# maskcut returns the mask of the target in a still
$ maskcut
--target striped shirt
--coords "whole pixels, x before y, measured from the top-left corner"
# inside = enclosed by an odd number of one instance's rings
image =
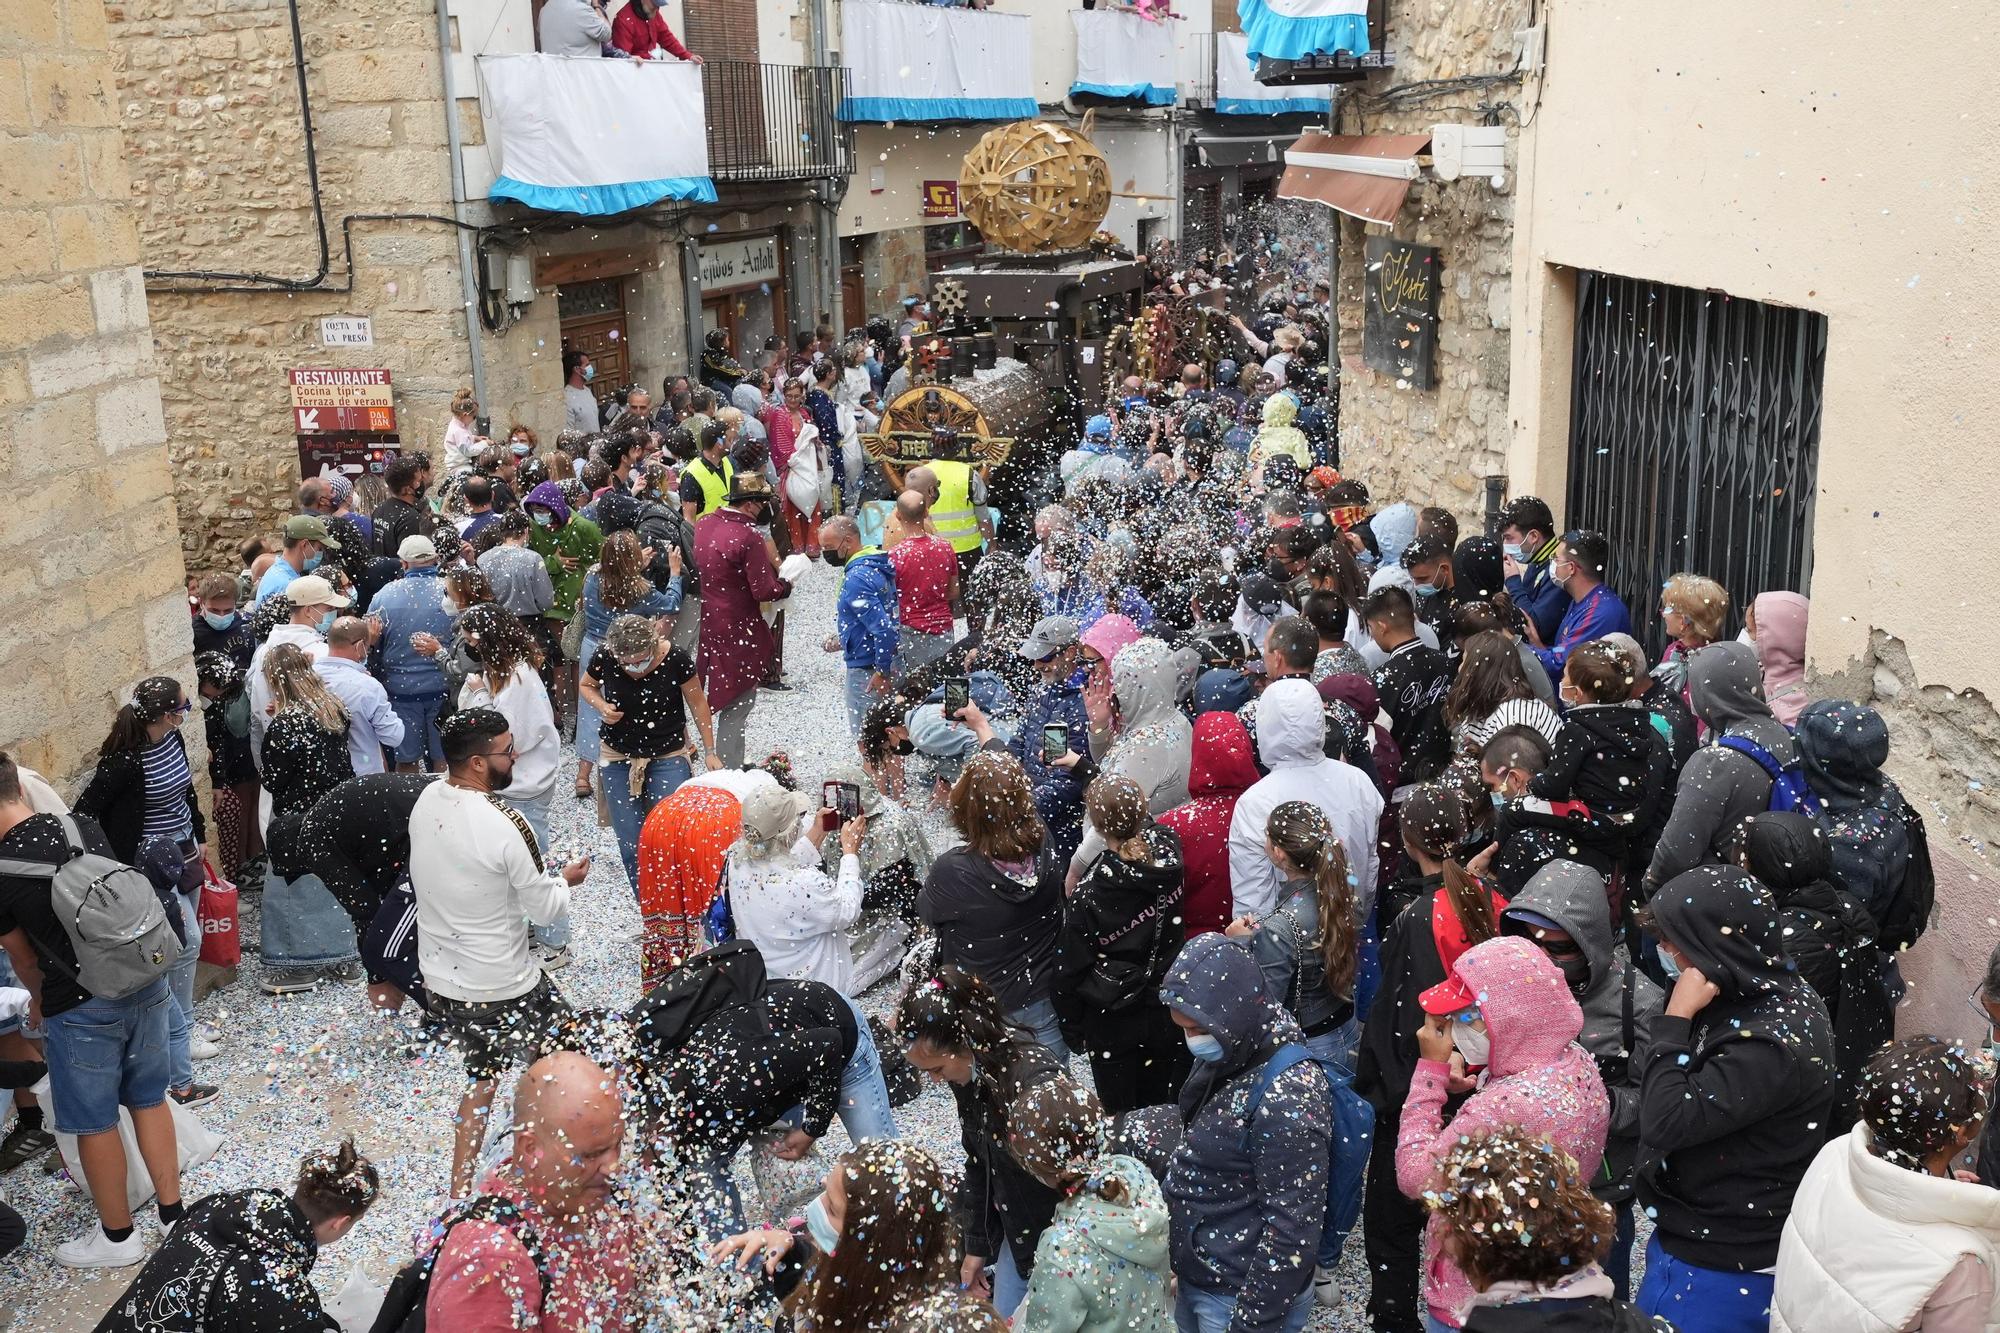
[[[191,771],[182,739],[177,731],[172,731],[160,740],[141,749],[140,754],[143,770],[146,802],[143,832],[145,836],[162,835],[179,844],[193,839],[192,813],[186,797],[191,781]]]

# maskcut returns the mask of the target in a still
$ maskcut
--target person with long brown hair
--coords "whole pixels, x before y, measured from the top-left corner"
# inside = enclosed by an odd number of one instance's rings
[[[1170,1333],[1174,1326],[1170,1285],[1167,1206],[1159,1185],[1141,1160],[1110,1151],[1104,1110],[1090,1092],[1064,1077],[1028,1088],[1010,1109],[1009,1150],[1031,1175],[1063,1196],[1038,1244],[1035,1269],[1018,1316],[1023,1330],[1064,1330],[1070,1333]]]
[[[1075,893],[1066,898],[1051,991],[1068,1043],[1088,1055],[1097,1088],[1112,1114],[1172,1102],[1188,1071],[1190,1056],[1157,991],[1184,941],[1182,918],[1186,878],[1179,835],[1150,818],[1144,789],[1131,778],[1109,775],[1097,778],[1084,793],[1088,821],[1107,846],[1084,872]]]
[[[650,557],[636,532],[628,529],[607,534],[596,566],[585,576],[579,606],[584,623],[579,661],[587,665],[594,659],[614,618],[628,613],[663,620],[678,613],[681,605],[682,557],[678,547],[669,547],[667,556],[672,578],[664,590],[656,589],[647,575]],[[600,760],[602,716],[587,698],[581,701],[577,721],[576,746],[578,758],[575,793],[580,800],[592,794],[591,770]]]
[[[997,995],[981,978],[959,967],[947,965],[910,985],[900,1001],[894,1026],[911,1064],[935,1080],[948,1084],[959,1112],[966,1163],[956,1209],[965,1237],[965,1257],[959,1277],[963,1286],[982,1295],[990,1289],[996,1309],[1011,1317],[1031,1276],[1037,1246],[1059,1199],[1057,1191],[1031,1176],[1009,1152],[1010,1110],[1026,1090],[1056,1078],[1061,1071],[1046,1049],[1004,1015]]]
[[[1376,1133],[1369,1163],[1362,1227],[1371,1279],[1369,1314],[1376,1327],[1420,1328],[1419,1251],[1424,1215],[1422,1206],[1399,1193],[1394,1163],[1400,1117],[1420,1057],[1416,1034],[1426,1019],[1418,997],[1444,980],[1463,952],[1499,934],[1499,918],[1507,903],[1454,859],[1470,828],[1463,796],[1451,786],[1432,782],[1418,787],[1399,809],[1404,853],[1418,873],[1414,897],[1385,896],[1380,988],[1364,1025],[1356,1067],[1355,1087],[1376,1109]],[[1468,1079],[1450,1089],[1454,1099],[1472,1090]]]
[[[956,1287],[959,1233],[945,1176],[937,1161],[924,1149],[902,1140],[871,1140],[841,1155],[826,1175],[821,1192],[806,1208],[804,1232],[773,1228],[749,1231],[720,1240],[710,1251],[711,1262],[746,1268],[761,1262],[799,1326],[827,1333],[883,1329],[920,1303]],[[788,1276],[797,1284],[785,1290]]]
[[[1064,868],[1043,855],[1046,834],[1035,808],[1033,789],[1021,764],[1008,752],[981,750],[967,760],[949,798],[950,821],[966,842],[935,860],[917,899],[919,917],[937,934],[939,960],[977,974],[997,996],[1010,1021],[1027,1029],[1061,1061],[1069,1058],[1049,992],[1062,916]]]
[[[1505,726],[1530,725],[1552,745],[1564,722],[1537,696],[1524,668],[1515,641],[1499,630],[1476,633],[1462,643],[1459,669],[1444,704],[1444,721],[1450,729],[1455,753],[1476,755],[1490,737]]]

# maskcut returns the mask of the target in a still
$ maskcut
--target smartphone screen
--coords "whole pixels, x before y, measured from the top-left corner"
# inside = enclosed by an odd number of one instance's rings
[[[833,784],[836,788],[836,808],[842,821],[855,819],[861,815],[861,798],[858,786],[850,783]]]
[[[1066,724],[1057,723],[1046,725],[1043,730],[1042,741],[1042,759],[1045,764],[1054,762],[1062,757],[1068,750],[1068,728]]]
[[[831,831],[837,828],[842,818],[840,809],[841,791],[843,784],[829,781],[822,784],[822,808],[820,814],[821,825]]]
[[[965,708],[969,702],[969,680],[964,677],[955,677],[945,681],[943,688],[942,710],[946,720],[955,720],[956,714]]]

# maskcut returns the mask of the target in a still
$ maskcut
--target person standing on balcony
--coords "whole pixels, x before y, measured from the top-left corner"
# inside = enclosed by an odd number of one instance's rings
[[[539,16],[538,25],[542,53],[579,57],[597,58],[603,56],[613,39],[612,27],[605,9],[606,0],[549,0]]]
[[[674,34],[659,6],[652,0],[631,0],[613,21],[611,41],[613,46],[637,59],[651,59],[656,48],[680,61],[703,64],[702,58],[690,52]]]

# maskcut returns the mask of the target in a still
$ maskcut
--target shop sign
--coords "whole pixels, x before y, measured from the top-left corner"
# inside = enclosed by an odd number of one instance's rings
[[[294,369],[289,372],[292,408],[295,416],[295,434],[312,435],[360,432],[393,434],[397,429],[390,372],[384,369]]]
[[[775,234],[757,237],[706,242],[700,246],[700,280],[702,290],[712,292],[781,281],[778,240]]]
[[[1434,388],[1439,294],[1441,282],[1440,249],[1379,236],[1369,238],[1365,245],[1363,359],[1366,367],[1395,376],[1415,389]]]
[[[958,196],[958,181],[954,179],[928,180],[923,182],[923,217],[928,219],[957,217],[960,212]]]

